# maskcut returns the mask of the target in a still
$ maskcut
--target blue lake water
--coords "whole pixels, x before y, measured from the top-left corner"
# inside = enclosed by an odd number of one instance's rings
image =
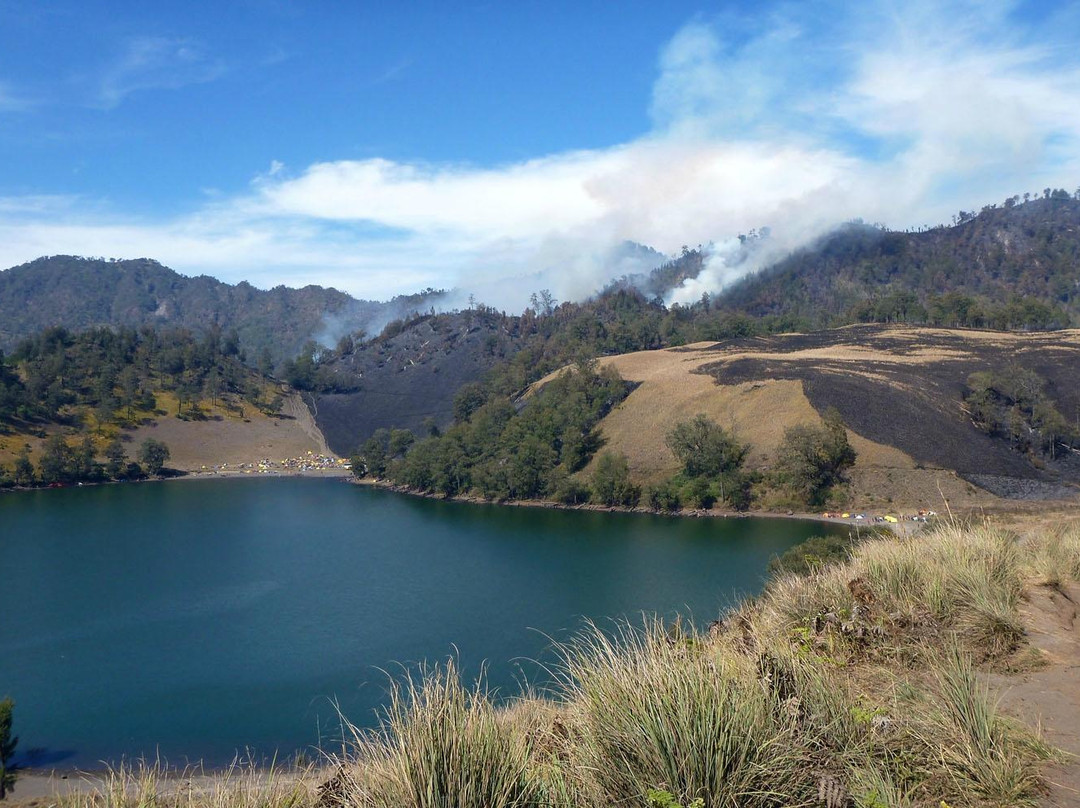
[[[12,695],[23,761],[36,765],[81,766],[143,755],[222,765],[247,748],[259,756],[286,754],[339,738],[337,708],[357,725],[372,725],[391,674],[407,665],[457,654],[468,676],[487,664],[489,683],[507,693],[518,692],[518,680],[543,678],[535,660],[552,662],[551,641],[570,637],[587,617],[600,621],[649,613],[689,615],[705,625],[734,600],[760,590],[769,558],[805,538],[838,528],[804,521],[765,519],[699,519],[474,505],[413,498],[333,480],[287,478],[187,481],[0,494],[0,696]]]

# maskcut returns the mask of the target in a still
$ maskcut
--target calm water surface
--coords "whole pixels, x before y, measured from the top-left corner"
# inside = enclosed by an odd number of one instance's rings
[[[175,764],[194,758],[220,765],[245,748],[264,755],[290,752],[339,737],[334,702],[356,724],[370,725],[396,664],[443,659],[455,651],[469,674],[488,662],[490,683],[512,693],[519,677],[538,678],[535,660],[551,660],[550,638],[566,638],[581,627],[582,619],[682,612],[705,624],[735,599],[760,588],[768,558],[828,526],[800,521],[751,519],[705,520],[468,505],[412,498],[327,480],[289,478],[119,485],[0,495],[0,692],[16,699],[15,719],[25,763],[84,767],[106,759],[159,754]]]

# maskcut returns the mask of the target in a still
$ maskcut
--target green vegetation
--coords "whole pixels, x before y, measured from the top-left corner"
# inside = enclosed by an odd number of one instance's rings
[[[0,488],[13,486],[30,487],[37,485],[53,486],[87,482],[96,483],[112,480],[139,480],[148,475],[161,475],[165,470],[164,465],[171,455],[167,445],[152,438],[143,441],[138,450],[138,462],[127,462],[126,452],[123,442],[116,437],[106,445],[104,452],[106,460],[104,464],[95,459],[98,453],[96,445],[90,435],[86,434],[73,446],[64,435],[57,433],[45,440],[36,471],[25,446],[15,461],[13,471],[0,466]]]
[[[778,450],[776,474],[779,481],[790,489],[808,506],[817,507],[823,504],[834,487],[843,480],[843,473],[855,463],[856,453],[849,443],[844,425],[837,410],[831,409],[825,413],[823,426],[801,424],[786,429],[783,440]]]
[[[124,329],[186,330],[199,336],[227,324],[235,324],[241,349],[253,359],[267,355],[267,376],[274,366],[296,355],[306,341],[323,328],[327,318],[362,321],[368,316],[377,316],[388,305],[356,300],[341,291],[313,286],[293,290],[282,286],[263,291],[245,282],[231,285],[206,276],[188,278],[150,259],[109,260],[60,255],[45,257],[0,273],[0,348],[10,349],[19,341],[58,324],[74,332],[102,326]]]
[[[263,407],[264,381],[243,364],[236,335],[213,329],[198,339],[187,331],[117,330],[102,328],[75,334],[62,328],[50,328],[20,343],[6,360],[0,354],[0,429],[35,423],[59,423],[71,426],[125,425],[133,423],[139,414],[157,410],[156,390],[171,392],[177,400],[177,417],[205,418],[198,405],[201,399],[240,413],[244,402]]]
[[[392,481],[421,492],[451,496],[473,492],[490,499],[525,499],[576,495],[566,478],[583,466],[600,445],[594,429],[599,420],[627,395],[627,386],[613,370],[600,370],[587,363],[558,375],[540,390],[520,401],[520,410],[511,399],[488,387],[482,396],[473,388],[464,390],[455,409],[463,418],[441,434],[429,436],[410,446],[408,440],[399,437],[393,454],[405,455],[388,463],[384,474]],[[380,441],[367,441],[361,453],[362,468],[377,477],[380,450],[385,458],[395,433],[388,433],[385,449]]]
[[[240,418],[248,407],[257,407],[269,415],[280,409],[281,402],[265,379],[244,365],[236,336],[214,328],[198,339],[186,331],[123,330],[96,329],[76,334],[61,328],[50,328],[33,338],[22,341],[7,358],[0,353],[0,435],[26,436],[27,440],[44,439],[35,471],[28,446],[16,456],[12,467],[0,466],[0,485],[64,484],[109,479],[130,479],[161,472],[169,449],[153,439],[139,448],[139,464],[128,461],[123,432],[149,419],[168,415],[158,404],[171,398],[177,403],[172,416],[187,420],[208,419],[207,406]]]
[[[164,443],[148,437],[140,446],[138,455],[139,461],[150,475],[160,475],[165,462],[170,458],[170,450]]]
[[[592,499],[601,505],[634,507],[640,498],[640,490],[631,483],[627,457],[619,453],[607,451],[599,456],[591,480]]]
[[[18,737],[12,735],[14,701],[9,697],[0,700],[0,800],[4,799],[8,791],[13,791],[17,775],[17,767],[13,764],[14,755],[18,742]]]
[[[1026,454],[1041,455],[1054,460],[1061,451],[1075,448],[1080,442],[1080,427],[1069,422],[1046,394],[1046,381],[1036,371],[1020,366],[1012,366],[999,371],[979,371],[968,376],[964,400],[973,423],[988,434],[1008,439],[1017,450]]]
[[[763,271],[734,285],[714,302],[714,311],[801,322],[800,330],[813,330],[859,322],[904,323],[950,327],[973,327],[1006,330],[1038,330],[1068,327],[1080,314],[1080,302],[1075,284],[1075,267],[1080,248],[1076,227],[1080,214],[1080,199],[1061,189],[1046,188],[1041,198],[1011,197],[999,205],[987,205],[979,213],[960,211],[951,227],[942,226],[911,232],[890,231],[855,221]]]
[[[749,506],[751,497],[750,489],[756,475],[744,473],[742,467],[750,447],[738,442],[734,434],[703,414],[698,414],[693,420],[677,423],[665,438],[668,446],[684,466],[681,473],[650,491],[650,502],[658,502],[662,507],[657,509],[674,510],[680,502],[699,509],[709,509],[717,500],[740,511]]]
[[[775,577],[786,575],[804,575],[814,572],[828,564],[847,561],[858,541],[858,537],[852,533],[846,536],[832,534],[824,536],[813,536],[789,549],[779,556],[775,556],[769,561],[768,569],[770,576]]]

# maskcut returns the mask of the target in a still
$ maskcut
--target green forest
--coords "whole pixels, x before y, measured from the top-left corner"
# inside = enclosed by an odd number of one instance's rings
[[[167,446],[150,438],[138,447],[126,447],[125,430],[147,418],[166,414],[185,419],[206,418],[199,402],[208,402],[242,417],[245,406],[273,412],[282,405],[280,397],[269,394],[266,380],[246,365],[236,334],[213,328],[198,337],[188,330],[121,329],[99,328],[75,334],[57,326],[21,342],[8,357],[0,353],[0,434],[26,433],[47,440],[35,469],[25,448],[10,468],[0,467],[0,485],[52,484],[134,478],[161,473],[170,453]],[[166,393],[177,403],[174,412],[160,410],[159,394]]]

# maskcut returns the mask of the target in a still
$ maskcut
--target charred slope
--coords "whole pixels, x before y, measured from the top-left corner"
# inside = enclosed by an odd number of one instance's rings
[[[328,317],[359,323],[382,310],[383,304],[357,300],[340,291],[314,286],[294,290],[281,286],[264,292],[244,282],[232,286],[207,276],[185,277],[151,259],[113,261],[65,256],[46,257],[0,272],[0,350],[10,350],[20,339],[37,334],[48,327],[61,326],[75,332],[95,327],[179,327],[202,333],[214,326],[237,330],[242,345],[253,359],[266,347],[274,364],[296,355],[306,341],[317,335]]]
[[[427,418],[443,429],[453,421],[453,399],[463,384],[480,380],[495,364],[515,354],[522,341],[506,326],[510,320],[488,309],[423,317],[413,321],[400,332],[368,342],[323,366],[324,375],[338,392],[308,393],[304,396],[330,448],[340,455],[349,455],[378,428],[405,428],[421,435]]]
[[[718,361],[700,368],[725,385],[765,379],[795,379],[801,381],[808,399],[819,412],[836,407],[849,429],[877,443],[895,446],[925,465],[956,470],[961,476],[998,495],[1028,498],[1052,498],[1076,493],[1075,484],[1080,483],[1080,455],[1065,444],[1054,458],[1019,452],[1005,437],[990,435],[976,426],[964,403],[968,377],[977,371],[1006,372],[1013,366],[1036,372],[1045,382],[1044,396],[1071,420],[1080,415],[1080,344],[1074,332],[1018,336],[971,331],[899,328],[872,325],[805,334],[780,335],[728,342],[717,346]]]
[[[1051,308],[1049,320],[1059,319],[1057,311],[1076,322],[1080,317],[1080,201],[1059,190],[1046,197],[1019,204],[1014,196],[1003,206],[987,206],[978,215],[961,212],[956,226],[941,226],[918,232],[898,232],[852,223],[729,288],[714,301],[716,306],[754,316],[777,315],[800,318],[813,328],[860,320],[923,322],[945,325],[998,325],[967,320],[968,312],[950,310],[954,301],[934,300],[948,294],[969,296],[979,302],[1000,306],[1023,297]],[[891,293],[900,293],[893,312],[875,312],[866,308],[867,301],[878,301]],[[1047,322],[1038,327],[1063,327],[1069,322]],[[1000,323],[1005,328],[1026,325],[1021,321]],[[928,309],[920,314],[909,310],[914,305]]]

